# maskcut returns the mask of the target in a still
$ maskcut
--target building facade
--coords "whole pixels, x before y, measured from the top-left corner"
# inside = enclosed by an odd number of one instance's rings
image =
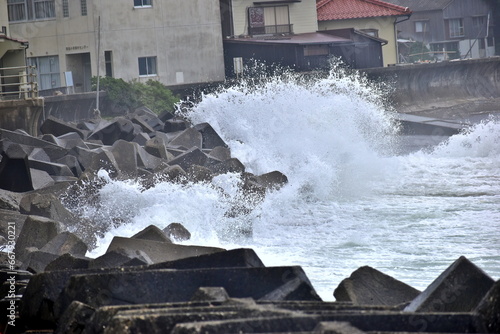
[[[409,6],[413,13],[409,20],[398,25],[400,39],[407,40],[406,45],[413,41],[422,42],[430,51],[422,50],[429,53],[435,60],[480,58],[489,57],[495,55],[495,41],[493,33],[494,21],[495,16],[493,12],[494,5],[493,1],[483,0],[388,0],[389,2],[403,6]]]
[[[39,73],[39,86],[41,91],[58,90],[62,87],[71,86],[74,92],[91,91],[91,78],[95,76],[109,76],[129,81],[133,80],[144,81],[151,79],[159,81],[167,86],[172,87],[209,82],[223,81],[224,77],[220,8],[218,0],[192,0],[188,1],[170,0],[115,0],[111,1],[93,0],[6,0],[9,28],[12,37],[30,41],[27,56],[28,63],[36,66]]]
[[[398,63],[397,34],[396,29],[396,24],[408,19],[412,12],[406,7],[398,6],[387,2],[376,0],[319,0],[317,4],[319,31],[337,29],[353,28],[372,36],[380,38],[386,41],[385,45],[382,48],[383,65],[385,66]]]

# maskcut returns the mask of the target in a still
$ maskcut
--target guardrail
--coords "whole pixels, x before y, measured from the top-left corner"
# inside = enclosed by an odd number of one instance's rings
[[[38,84],[36,78],[36,66],[18,66],[16,67],[10,67],[0,68],[0,100],[34,99],[38,97]]]

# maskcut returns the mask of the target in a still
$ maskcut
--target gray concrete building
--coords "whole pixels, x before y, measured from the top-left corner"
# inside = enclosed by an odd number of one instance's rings
[[[111,1],[93,0],[0,0],[0,12],[8,14],[8,24],[6,28],[12,38],[29,41],[29,45],[26,54],[28,64],[37,66],[40,91],[63,90],[68,86],[72,86],[72,90],[77,93],[91,90],[91,77],[99,75],[144,82],[150,79],[157,80],[170,87],[220,81],[224,80],[224,64],[219,0],[115,0]],[[0,18],[3,26],[6,18],[4,14]]]

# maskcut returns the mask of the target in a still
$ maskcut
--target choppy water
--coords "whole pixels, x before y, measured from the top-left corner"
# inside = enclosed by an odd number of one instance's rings
[[[500,121],[491,120],[481,123],[431,150],[401,153],[396,125],[389,111],[383,106],[383,96],[357,76],[340,76],[332,72],[330,76],[307,83],[274,78],[256,86],[243,84],[204,97],[187,115],[194,123],[209,122],[229,145],[233,156],[241,160],[250,172],[257,174],[278,170],[288,175],[289,183],[279,191],[268,194],[264,202],[243,220],[253,222],[254,234],[252,239],[233,238],[226,228],[239,223],[223,215],[240,198],[237,189],[238,175],[223,175],[216,178],[215,185],[176,185],[162,182],[147,190],[132,182],[109,182],[101,191],[101,209],[86,209],[87,216],[120,216],[126,223],[109,231],[90,255],[103,253],[114,235],[129,236],[151,224],[162,228],[173,222],[181,222],[194,234],[189,243],[233,248],[248,247],[254,248],[266,265],[301,265],[323,300],[333,300],[332,292],[340,281],[360,266],[369,265],[422,290],[459,256],[464,255],[496,279],[500,278]],[[223,188],[229,197],[221,195],[218,187]]]

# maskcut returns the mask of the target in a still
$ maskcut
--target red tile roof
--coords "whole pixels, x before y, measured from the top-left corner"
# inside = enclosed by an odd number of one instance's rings
[[[408,15],[412,13],[409,8],[396,5],[378,0],[317,0],[316,4],[318,20],[321,21],[363,18],[375,17]]]

